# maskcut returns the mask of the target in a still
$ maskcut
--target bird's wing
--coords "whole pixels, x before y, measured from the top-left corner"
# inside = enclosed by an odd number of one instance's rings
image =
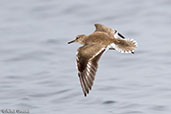
[[[98,63],[97,63],[101,56],[105,50],[105,46],[96,44],[88,44],[90,45],[85,45],[79,48],[77,52],[77,59],[76,57],[77,62],[78,74],[80,81],[81,86],[84,94],[86,96],[89,92],[89,90],[91,90],[97,69],[98,65]]]
[[[120,33],[118,31],[106,26],[99,24],[94,24],[94,25],[96,29],[94,32],[106,32],[110,37],[111,38],[120,38],[125,39],[125,37]]]
[[[104,32],[108,33],[108,35],[112,38],[113,38],[116,31],[116,30],[113,29],[109,27],[99,24],[94,24],[94,25],[96,29],[94,32]]]

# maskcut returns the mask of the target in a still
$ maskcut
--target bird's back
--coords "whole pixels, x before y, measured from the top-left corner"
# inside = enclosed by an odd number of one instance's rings
[[[115,39],[111,39],[109,35],[107,33],[103,32],[95,32],[91,34],[85,39],[85,43],[88,44],[92,43],[95,44],[93,43],[105,45],[108,45]]]

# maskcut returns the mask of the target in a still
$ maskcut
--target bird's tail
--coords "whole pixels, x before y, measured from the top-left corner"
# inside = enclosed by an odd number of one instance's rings
[[[122,53],[133,53],[134,54],[135,49],[137,46],[137,42],[135,40],[131,39],[123,39],[117,38],[115,42],[114,41],[115,44],[115,48],[114,46],[115,50],[116,50]]]

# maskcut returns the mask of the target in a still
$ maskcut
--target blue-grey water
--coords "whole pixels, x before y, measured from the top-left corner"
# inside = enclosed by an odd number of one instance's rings
[[[77,0],[1,0],[0,3],[0,114],[6,109],[23,110],[29,110],[29,114],[171,114],[171,0],[83,0],[85,1]],[[93,32],[95,23],[103,24],[116,29],[129,38],[135,39],[138,43],[138,47],[134,55],[130,54],[122,54],[115,51],[109,51],[102,56],[99,62],[99,67],[93,88],[88,96],[84,97],[82,92],[77,74],[75,55],[77,48],[81,45],[77,44],[68,45],[67,42],[74,39],[79,34],[89,34]]]

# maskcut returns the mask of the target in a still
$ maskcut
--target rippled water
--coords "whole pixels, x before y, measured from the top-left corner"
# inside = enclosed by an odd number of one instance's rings
[[[104,0],[87,0],[83,1],[77,0],[19,0],[12,1],[8,0],[1,0],[0,5],[1,8],[0,13],[0,70],[0,110],[5,109],[16,109],[23,110],[28,109],[31,114],[98,114],[170,114],[171,110],[171,37],[171,0],[145,0],[141,1],[135,0],[114,1]],[[139,45],[135,55],[127,54],[123,54],[113,51],[109,51],[103,55],[99,63],[99,67],[93,89],[87,97],[83,96],[79,82],[75,65],[75,53],[80,44],[67,45],[67,41],[73,40],[77,34],[89,34],[94,31],[93,23],[100,23],[116,29],[127,37],[136,39]]]

